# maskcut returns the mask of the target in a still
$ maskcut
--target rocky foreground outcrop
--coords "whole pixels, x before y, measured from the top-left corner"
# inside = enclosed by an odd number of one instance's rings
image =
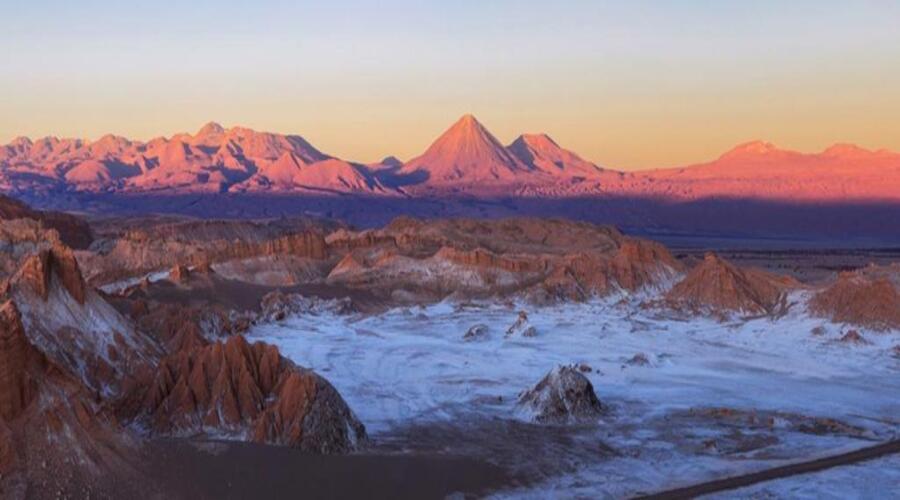
[[[790,289],[800,286],[795,280],[756,269],[740,268],[711,252],[705,255],[704,260],[697,265],[665,295],[665,301],[671,307],[678,310],[686,310],[693,313],[702,312],[723,314],[738,313],[755,315],[768,314],[777,314],[787,309],[786,294]]]
[[[0,496],[6,498],[45,497],[52,491],[64,491],[75,484],[83,490],[102,476],[127,481],[135,480],[137,474],[126,457],[137,456],[137,441],[79,380],[62,367],[57,365],[30,342],[18,308],[11,300],[0,306]]]
[[[121,296],[118,310],[84,281],[76,254],[39,221],[0,221],[0,295],[3,301],[0,310],[0,496],[15,498],[38,495],[113,496],[108,484],[138,485],[145,480],[138,471],[144,427],[151,435],[178,436],[202,433],[294,447],[317,453],[346,453],[365,437],[365,431],[335,389],[324,379],[282,357],[274,346],[250,344],[237,335],[224,342],[210,342],[207,329],[215,329],[218,336],[235,333],[222,330],[223,324],[202,325],[209,316],[183,314],[190,306],[175,304],[150,312],[147,301]],[[177,268],[171,287],[188,290],[195,281],[214,283],[211,271],[199,265],[193,269]],[[161,321],[136,322],[132,318],[156,317],[159,313],[167,317]]]
[[[55,241],[49,248],[41,250],[26,259],[12,280],[14,284],[27,286],[44,300],[48,300],[51,289],[53,275],[57,276],[62,286],[77,303],[83,305],[87,295],[87,290],[76,260],[71,249]]]
[[[276,347],[260,343],[249,344],[242,336],[233,336],[226,341],[182,350],[163,359],[137,408],[133,408],[137,421],[146,425],[153,434],[190,436],[203,433],[224,434],[256,442],[283,445],[318,453],[345,453],[354,449],[357,443],[365,438],[365,430],[335,389],[325,380],[311,371],[300,368],[281,356]]]
[[[21,259],[21,267],[6,283],[4,292],[7,298],[13,300],[21,314],[29,339],[38,349],[58,366],[66,370],[84,383],[86,388],[107,397],[118,395],[137,372],[155,365],[162,352],[152,341],[136,330],[130,322],[85,284],[72,250],[56,240],[53,231],[46,231],[46,244],[34,250],[33,254]]]
[[[813,296],[809,305],[811,312],[836,322],[846,323],[878,330],[900,329],[900,264],[882,267],[874,266],[852,272],[842,272],[834,283]]]
[[[20,314],[14,303],[8,300],[0,309],[0,419],[7,421],[15,419],[34,399],[37,393],[39,374],[44,369],[46,361],[28,340],[23,327]]]
[[[557,366],[532,388],[520,394],[517,406],[520,412],[535,422],[545,424],[566,424],[595,423],[603,414],[605,409],[597,397],[592,384],[575,366]]]

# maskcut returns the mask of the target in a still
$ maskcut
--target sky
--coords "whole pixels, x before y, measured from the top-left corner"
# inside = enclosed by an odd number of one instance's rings
[[[472,112],[504,143],[521,133],[546,132],[562,145],[605,167],[632,169],[688,164],[712,159],[739,143],[760,139],[791,149],[816,152],[835,142],[852,142],[868,148],[900,149],[900,1],[728,1],[478,0],[434,1],[389,0],[275,1],[196,0],[191,2],[0,0],[0,143],[21,135],[97,138],[109,132],[141,140],[200,128],[207,121],[303,136],[323,151],[349,160],[372,162],[391,154],[406,160],[420,153],[459,116]]]

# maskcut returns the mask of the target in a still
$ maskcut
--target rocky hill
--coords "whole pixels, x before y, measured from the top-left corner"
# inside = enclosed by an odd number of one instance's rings
[[[193,328],[194,336],[181,331],[182,342],[166,342],[146,323],[136,323],[134,314],[117,310],[83,278],[79,262],[54,229],[46,229],[38,219],[0,220],[0,234],[4,235],[0,317],[0,491],[4,496],[21,497],[37,484],[39,492],[58,491],[77,496],[114,495],[111,484],[131,484],[136,490],[157,491],[139,472],[142,443],[151,436],[183,436],[191,422],[190,435],[206,432],[218,435],[229,433],[233,438],[294,447],[316,453],[346,453],[365,439],[365,431],[335,389],[321,377],[283,358],[275,347],[248,343],[237,335],[224,342],[206,338],[203,330],[186,315],[175,316],[181,328]],[[293,245],[271,243],[264,247],[276,252],[293,252]],[[146,422],[151,432],[145,431],[137,422]],[[214,329],[217,336],[233,333]]]

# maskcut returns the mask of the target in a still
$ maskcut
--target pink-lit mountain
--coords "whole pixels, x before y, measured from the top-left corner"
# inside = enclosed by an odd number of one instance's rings
[[[260,132],[240,127],[225,128],[213,122],[193,134],[182,134],[140,142],[109,134],[95,141],[49,137],[33,141],[22,137],[0,148],[0,190],[16,193],[54,192],[186,194],[199,193],[398,196],[491,195],[558,198],[623,196],[679,201],[729,198],[787,202],[900,201],[900,154],[883,150],[871,151],[851,145],[836,145],[814,154],[783,150],[763,141],[740,145],[712,162],[690,166],[624,173],[600,167],[563,148],[545,134],[523,134],[506,147],[473,116],[464,115],[419,156],[403,164],[392,157],[380,163],[365,165],[339,159],[320,151],[300,136]]]
[[[711,162],[683,167],[643,171],[621,177],[618,181],[608,186],[609,191],[641,196],[649,196],[680,200],[695,200],[707,198],[728,198],[799,202],[834,201],[900,201],[900,154],[884,150],[870,151],[854,145],[840,144],[832,146],[821,152],[809,154],[780,149],[770,143],[757,141],[739,145]]]
[[[506,148],[472,115],[465,115],[439,137],[422,155],[411,160],[402,167],[401,172],[410,175],[424,173],[424,182],[429,185],[439,186],[476,183],[501,184],[510,184],[529,179],[533,176],[534,169],[523,163]]]
[[[299,136],[258,132],[242,127],[225,128],[215,123],[208,123],[195,134],[178,134],[169,138],[157,138],[145,143],[108,135],[94,142],[66,139],[46,138],[32,143],[29,139],[17,139],[0,150],[0,164],[5,187],[13,189],[41,185],[63,186],[69,190],[95,192],[167,192],[174,193],[197,192],[318,192],[345,193],[359,191],[377,193],[384,191],[365,167],[351,164],[322,153]]]

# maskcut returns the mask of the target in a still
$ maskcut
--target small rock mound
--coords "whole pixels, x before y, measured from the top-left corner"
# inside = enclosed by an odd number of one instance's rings
[[[314,453],[346,453],[355,449],[357,442],[365,438],[365,430],[338,393],[327,381],[313,372],[299,367],[280,355],[276,347],[262,343],[249,344],[242,336],[233,336],[224,343],[219,342],[179,352],[162,360],[136,413],[153,433],[168,435],[190,435],[207,432],[228,434],[247,438],[255,442],[283,445]]]
[[[846,272],[840,274],[836,282],[814,296],[810,302],[810,310],[815,314],[828,318],[833,321],[852,324],[876,330],[900,329],[900,293],[896,284],[888,277],[865,272]]]
[[[172,283],[181,284],[186,283],[189,279],[191,275],[191,271],[186,266],[182,265],[176,265],[171,269],[169,273],[168,278]]]
[[[507,330],[504,337],[511,337],[517,335],[524,337],[537,337],[537,329],[533,326],[529,324],[529,320],[527,312],[523,311],[520,311],[516,320]]]
[[[468,329],[468,330],[462,338],[466,341],[471,341],[482,340],[487,339],[489,330],[487,325],[481,324],[477,324]]]
[[[290,316],[304,314],[319,314],[323,313],[348,314],[354,312],[354,306],[352,300],[347,297],[339,299],[323,299],[316,297],[310,297],[295,293],[286,294],[280,291],[267,293],[261,300],[260,305],[261,310],[258,320],[265,322],[280,321]]]
[[[704,260],[690,271],[685,278],[676,284],[666,296],[666,300],[671,307],[678,309],[689,309],[695,311],[740,312],[751,314],[775,314],[780,310],[786,309],[786,290],[797,285],[793,280],[755,269],[742,269],[726,261],[710,251],[705,255]]]
[[[867,345],[870,343],[856,330],[849,330],[840,338],[839,342],[847,344],[858,345]]]
[[[649,366],[651,363],[649,357],[644,353],[637,353],[631,358],[626,361],[625,364],[631,366]]]
[[[536,385],[531,389],[521,394],[518,401],[518,407],[529,415],[530,419],[537,423],[552,424],[571,424],[595,422],[605,411],[595,392],[593,386],[576,366],[559,366],[552,370]]]

